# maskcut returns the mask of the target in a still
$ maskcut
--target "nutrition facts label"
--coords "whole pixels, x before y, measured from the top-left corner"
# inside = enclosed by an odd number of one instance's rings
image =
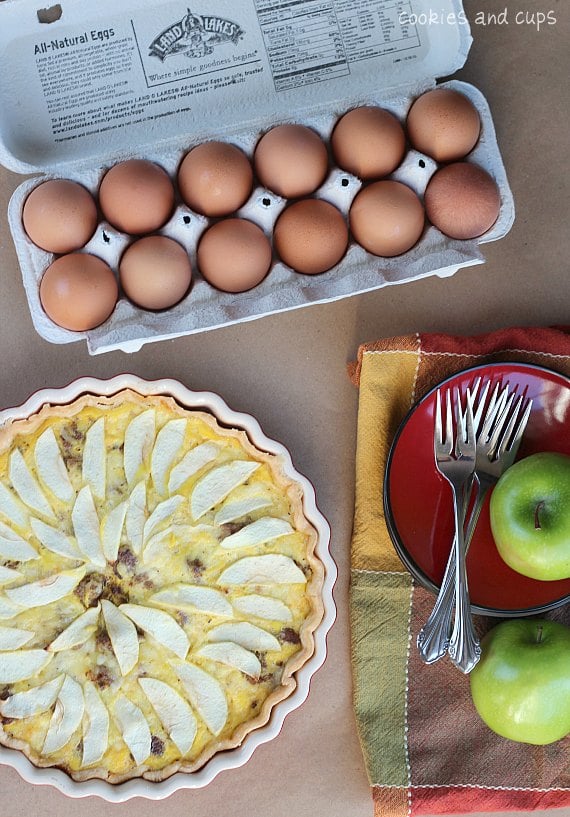
[[[416,26],[410,25],[411,3],[403,0],[311,0],[254,0],[276,90],[283,90],[350,74],[351,63],[393,53],[418,49],[421,45]]]

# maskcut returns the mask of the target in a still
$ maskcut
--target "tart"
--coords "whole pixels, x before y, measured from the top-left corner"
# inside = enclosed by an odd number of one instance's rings
[[[304,514],[303,488],[288,473],[279,454],[265,452],[252,443],[244,430],[224,426],[208,411],[188,408],[170,397],[124,389],[113,395],[84,394],[65,406],[46,404],[29,417],[12,419],[0,429],[0,743],[24,754],[37,767],[59,767],[76,782],[96,778],[115,783],[136,778],[159,782],[178,772],[194,773],[216,754],[239,746],[248,734],[267,723],[275,706],[294,692],[297,674],[315,651],[315,632],[323,617],[324,566],[317,554],[318,532]]]

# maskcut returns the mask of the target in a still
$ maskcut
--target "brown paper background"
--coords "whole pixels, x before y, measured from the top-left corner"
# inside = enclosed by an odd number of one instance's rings
[[[570,10],[565,0],[465,0],[465,10],[473,23],[478,12],[508,10],[509,25],[472,26],[474,42],[466,67],[455,76],[475,84],[489,101],[517,210],[515,225],[507,237],[483,248],[486,264],[461,271],[448,280],[435,277],[323,305],[318,305],[195,336],[150,345],[131,356],[118,352],[91,358],[82,342],[64,346],[50,345],[34,332],[5,215],[0,216],[0,406],[19,404],[36,388],[63,385],[81,374],[108,377],[126,370],[147,378],[174,377],[192,388],[218,391],[233,409],[254,413],[266,433],[288,445],[297,467],[315,483],[319,505],[332,527],[332,551],[340,570],[335,594],[339,616],[330,636],[328,661],[313,679],[307,703],[287,717],[279,738],[257,749],[245,767],[221,774],[206,789],[177,793],[158,805],[141,799],[110,807],[95,797],[73,802],[49,787],[32,787],[10,768],[0,767],[1,816],[20,817],[49,813],[57,817],[75,814],[98,817],[104,809],[122,817],[151,817],[159,809],[162,816],[254,817],[258,815],[309,817],[371,817],[372,805],[352,715],[347,605],[350,537],[352,523],[357,395],[346,374],[346,363],[355,357],[359,342],[417,331],[446,331],[467,335],[513,324],[568,324],[570,316],[570,257],[568,139]],[[558,22],[537,32],[533,25],[516,25],[515,14],[553,11]],[[10,195],[22,179],[0,168],[0,215],[5,213]]]

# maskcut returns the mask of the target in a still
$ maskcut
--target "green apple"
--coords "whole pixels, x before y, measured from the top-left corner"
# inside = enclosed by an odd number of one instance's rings
[[[512,619],[503,621],[490,630],[482,640],[480,660],[470,674],[470,685],[473,702],[480,717],[494,732],[513,741],[538,745],[545,745],[561,739],[570,733],[570,628],[558,622],[547,620]]]
[[[511,568],[521,574],[537,580],[548,581],[570,578],[570,456],[553,452],[542,452],[531,455],[516,462],[501,475],[490,497],[490,519],[492,534],[500,556]]]

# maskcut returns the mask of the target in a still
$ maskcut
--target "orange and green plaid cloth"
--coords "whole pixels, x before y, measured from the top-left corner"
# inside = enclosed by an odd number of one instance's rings
[[[514,743],[496,736],[480,720],[471,703],[469,680],[446,659],[427,667],[421,662],[415,647],[417,633],[433,608],[434,596],[413,582],[393,548],[382,512],[383,476],[388,450],[398,426],[412,405],[437,383],[459,370],[489,362],[514,361],[538,364],[570,376],[570,330],[549,328],[514,328],[474,337],[429,334],[398,337],[363,345],[348,373],[359,390],[355,511],[351,558],[351,622],[355,712],[377,817],[401,817],[425,814],[456,814],[489,811],[526,810],[570,807],[570,737],[546,747]],[[551,616],[570,624],[570,605],[566,605]],[[477,616],[477,625],[481,632],[497,621]]]

